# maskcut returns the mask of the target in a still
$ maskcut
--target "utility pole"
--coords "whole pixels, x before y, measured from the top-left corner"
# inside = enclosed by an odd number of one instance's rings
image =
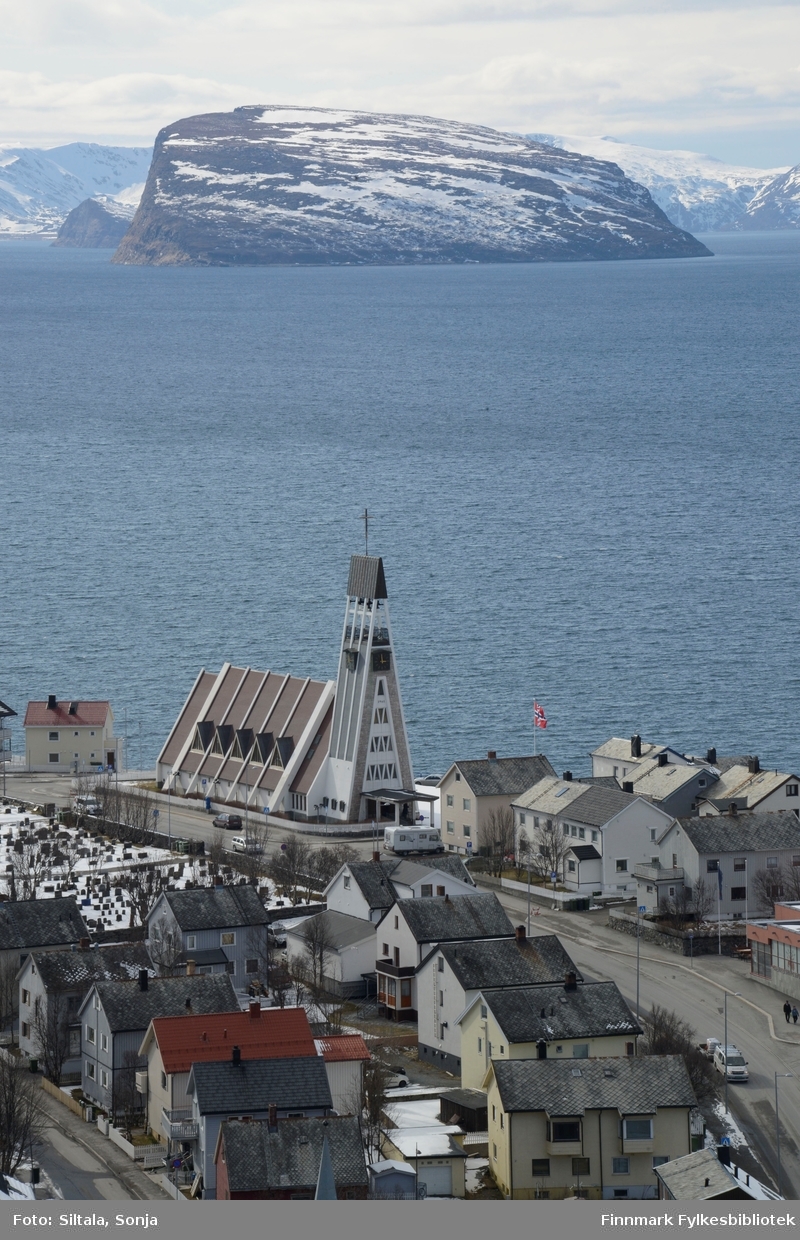
[[[725,1065],[724,1082],[725,1114],[729,1115],[728,1098],[728,1040],[727,1017],[727,1008],[728,992],[725,990],[724,999],[724,1047]],[[741,997],[741,992],[734,992],[734,997]]]
[[[638,1022],[640,1015],[640,930],[641,916],[646,910],[646,906],[637,906],[637,918],[636,941],[637,946],[636,967],[636,1015]]]

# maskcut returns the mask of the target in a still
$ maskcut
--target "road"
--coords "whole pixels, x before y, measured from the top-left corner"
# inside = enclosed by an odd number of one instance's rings
[[[711,955],[689,962],[666,950],[647,944],[640,944],[640,1003],[643,1014],[657,1004],[675,1011],[697,1031],[699,1041],[711,1035],[723,1040],[724,994],[728,991],[728,1040],[742,1049],[749,1063],[750,1079],[748,1085],[729,1085],[729,1107],[752,1148],[775,1180],[776,1164],[774,1072],[791,1074],[790,1079],[778,1079],[783,1194],[794,1199],[800,1196],[800,1027],[787,1026],[782,1011],[784,996],[750,978],[749,963]],[[541,911],[532,921],[532,934],[556,932],[582,972],[590,979],[615,981],[633,1010],[636,1002],[636,939],[606,928],[604,914],[577,914]],[[526,900],[502,892],[501,901],[516,925],[525,921]]]

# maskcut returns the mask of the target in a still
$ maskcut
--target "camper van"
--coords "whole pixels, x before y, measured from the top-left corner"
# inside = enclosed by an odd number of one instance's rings
[[[393,826],[385,828],[383,849],[399,855],[437,853],[443,853],[444,849],[439,831],[435,829]]]

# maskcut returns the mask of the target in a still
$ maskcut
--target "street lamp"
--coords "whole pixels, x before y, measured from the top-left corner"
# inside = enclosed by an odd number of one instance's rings
[[[638,1022],[640,1015],[640,925],[641,915],[646,912],[646,906],[641,905],[637,907],[637,924],[636,935],[637,953],[636,976],[636,1013]]]
[[[693,945],[694,931],[689,930],[688,935],[690,946],[690,966],[693,970]]]
[[[779,1196],[781,1195],[781,1164],[780,1141],[778,1104],[778,1078],[791,1078],[793,1074],[789,1073],[778,1073],[777,1070],[774,1074],[775,1102],[776,1130],[777,1166],[777,1188]]]
[[[729,1058],[728,1049],[727,1010],[728,992],[725,990],[724,999],[724,1048],[725,1064],[724,1083],[725,1105],[725,1114],[729,1114],[728,1099],[728,1081],[729,1071],[728,1062]],[[742,997],[741,992],[734,992],[734,997]]]

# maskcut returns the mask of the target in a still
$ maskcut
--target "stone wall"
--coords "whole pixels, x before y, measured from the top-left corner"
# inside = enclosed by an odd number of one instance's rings
[[[640,941],[664,947],[685,957],[711,955],[717,955],[721,944],[721,955],[736,957],[738,948],[746,947],[746,932],[745,923],[723,923],[720,936],[716,927],[695,930],[692,941],[686,931],[678,931],[670,927],[657,926],[643,918],[640,923]],[[620,909],[610,909],[608,920],[609,928],[636,938],[637,932],[637,917]]]

